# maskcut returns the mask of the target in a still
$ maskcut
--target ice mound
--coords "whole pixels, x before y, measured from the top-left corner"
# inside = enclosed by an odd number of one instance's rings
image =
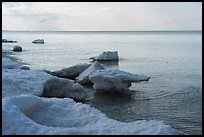
[[[85,104],[75,102],[71,99],[67,98],[62,99],[56,98],[42,98],[32,95],[19,95],[19,96],[3,98],[2,103],[2,134],[5,135],[46,135],[44,134],[59,135],[61,134],[68,135],[72,134],[77,135],[101,135],[116,134],[120,135],[124,134],[157,135],[168,135],[175,134],[175,130],[169,126],[160,121],[152,120],[143,120],[127,123],[120,122],[109,118],[98,110]]]
[[[97,70],[104,69],[105,69],[104,66],[103,66],[97,61],[94,62],[94,63],[81,73],[79,75],[76,79],[76,83],[77,82],[81,84],[92,84],[92,83],[89,79],[89,75],[95,71]]]
[[[45,82],[44,85],[43,92],[42,96],[47,97],[69,97],[77,101],[84,101],[88,98],[88,94],[84,88],[80,84],[76,83],[72,80],[60,78],[53,78]]]
[[[104,52],[98,56],[89,58],[97,61],[105,61],[118,60],[119,59],[118,54],[118,52],[116,51],[111,52],[113,51],[106,51],[108,52]]]
[[[30,94],[41,95],[43,91],[43,83],[52,78],[53,76],[46,73],[42,71],[38,70],[32,70],[26,71],[28,70],[14,69],[2,69],[2,95],[3,97],[7,96],[11,96],[21,94]]]
[[[63,78],[74,79],[79,76],[80,72],[81,73],[88,68],[91,64],[78,64],[70,67],[55,71],[51,72],[52,75],[57,76]]]
[[[23,65],[19,63],[17,63],[8,58],[2,58],[2,69],[18,69]]]
[[[89,79],[93,82],[94,85],[93,86],[97,93],[98,92],[108,92],[117,91],[122,93],[126,93],[128,94],[132,92],[128,88],[130,87],[132,82],[136,82],[147,81],[151,78],[150,77],[143,75],[139,75],[133,74],[120,70],[96,70],[96,71],[89,75]]]

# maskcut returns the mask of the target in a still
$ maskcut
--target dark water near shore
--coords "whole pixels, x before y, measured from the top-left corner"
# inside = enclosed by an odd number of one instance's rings
[[[55,70],[59,69],[80,63],[90,63],[89,58],[107,50],[118,51],[120,59],[119,63],[112,63],[104,64],[109,69],[115,68],[138,74],[145,74],[151,77],[150,82],[134,83],[131,88],[133,90],[137,92],[133,95],[129,96],[98,94],[91,100],[87,103],[105,113],[108,117],[122,121],[128,122],[143,119],[152,119],[161,120],[170,125],[181,132],[181,134],[202,134],[202,32],[197,31],[177,32],[106,32],[7,32],[3,31],[3,36],[1,37],[11,40],[17,40],[19,44],[23,47],[23,52],[15,53],[15,57],[22,59],[23,62],[29,63],[30,69],[42,69]],[[32,44],[31,41],[38,38],[42,38],[46,40],[44,45],[37,44]],[[10,50],[13,48],[13,44],[3,44],[2,48],[5,50]]]

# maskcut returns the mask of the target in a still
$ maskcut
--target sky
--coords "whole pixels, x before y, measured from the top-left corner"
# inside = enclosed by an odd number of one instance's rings
[[[149,30],[202,30],[202,2],[134,2],[2,2],[2,30],[40,30],[45,31],[49,30],[58,31],[126,31]]]

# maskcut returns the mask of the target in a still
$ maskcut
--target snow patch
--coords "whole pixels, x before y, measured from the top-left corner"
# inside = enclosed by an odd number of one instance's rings
[[[69,134],[98,135],[119,134],[117,135],[126,134],[152,134],[150,135],[159,134],[164,134],[166,135],[175,134],[175,131],[169,125],[165,125],[163,122],[154,120],[142,120],[134,122],[126,123],[121,122],[109,118],[98,110],[85,104],[79,103],[75,103],[72,99],[66,98],[62,99],[54,98],[43,98],[37,97],[33,95],[21,95],[14,97],[8,97],[2,100],[2,135],[20,135],[25,134],[29,135],[31,134],[35,135],[46,134],[53,134],[51,135],[60,134]]]

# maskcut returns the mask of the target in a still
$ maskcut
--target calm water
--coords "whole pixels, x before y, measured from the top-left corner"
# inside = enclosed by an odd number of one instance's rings
[[[100,54],[101,52],[109,50],[114,51],[118,51],[120,59],[119,63],[103,64],[109,69],[121,69],[132,73],[141,74],[145,74],[152,77],[149,82],[137,83],[133,84],[131,89],[137,92],[131,97],[127,96],[105,95],[96,95],[88,104],[97,108],[106,114],[108,117],[122,121],[128,122],[143,119],[154,119],[163,121],[179,131],[183,134],[202,134],[202,32],[8,32],[2,31],[3,36],[1,37],[11,40],[17,40],[20,45],[22,46],[24,51],[15,55],[17,57],[30,64],[30,68],[35,69],[42,69],[55,70],[59,69],[80,63],[90,63],[89,58]],[[30,43],[37,38],[44,38],[46,43],[43,45]],[[3,49],[10,50],[13,48],[13,44],[3,44]]]

